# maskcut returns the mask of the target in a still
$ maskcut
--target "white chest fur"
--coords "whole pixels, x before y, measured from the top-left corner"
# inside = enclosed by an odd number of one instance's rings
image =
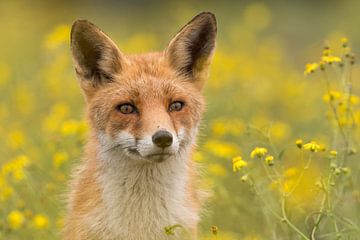
[[[123,159],[127,157],[122,155],[120,160],[118,154],[111,153],[101,156],[103,167],[98,179],[103,191],[102,194],[103,205],[90,213],[87,219],[95,235],[103,239],[150,240],[157,240],[166,239],[164,228],[171,225],[179,224],[185,227],[195,226],[198,221],[198,214],[189,206],[187,196],[186,186],[188,179],[188,167],[187,160],[175,158],[168,159],[161,163],[142,163],[136,162],[132,159]]]

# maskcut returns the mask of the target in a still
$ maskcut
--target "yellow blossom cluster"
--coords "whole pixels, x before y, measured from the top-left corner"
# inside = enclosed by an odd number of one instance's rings
[[[15,230],[20,228],[23,224],[25,221],[25,217],[23,213],[17,210],[14,210],[10,212],[7,217],[8,225],[9,223],[10,228]]]
[[[244,124],[241,120],[237,119],[216,119],[212,124],[212,132],[213,132],[215,136],[221,136],[228,135],[239,136],[243,133],[245,129],[245,125]]]
[[[70,113],[69,106],[63,103],[57,103],[53,105],[50,113],[44,120],[44,130],[50,133],[54,133],[58,132],[63,136],[68,136],[78,134],[83,137],[87,132],[88,127],[85,121],[79,121],[74,119],[68,118]]]
[[[25,155],[21,155],[4,164],[1,169],[1,177],[2,175],[5,179],[6,176],[11,176],[15,181],[19,181],[24,179],[25,177],[25,169],[30,163],[30,162],[29,158]]]
[[[10,229],[15,230],[19,229],[24,225],[27,220],[30,220],[33,227],[37,229],[43,229],[48,227],[49,225],[49,221],[48,217],[42,214],[37,214],[33,217],[31,211],[27,211],[23,212],[19,210],[12,210],[7,216],[7,223]]]
[[[257,147],[250,153],[250,157],[253,158],[258,157],[256,158],[261,158],[265,156],[264,160],[267,166],[272,166],[274,165],[274,156],[271,155],[266,155],[269,152],[268,151],[266,148],[261,147]],[[232,160],[233,171],[235,172],[242,169],[248,165],[248,163],[240,156],[236,156],[238,157],[234,157]],[[243,175],[242,178],[243,182],[244,181],[248,178],[248,175]]]
[[[289,57],[284,39],[268,29],[274,25],[270,1],[230,5],[237,14],[223,15],[218,24],[222,31],[214,57],[210,77],[204,92],[208,106],[192,158],[197,164],[202,165],[199,189],[206,193],[208,188],[213,188],[209,214],[203,218],[200,231],[208,233],[198,239],[205,240],[266,239],[270,236],[277,239],[308,239],[319,217],[318,228],[312,239],[324,236],[335,239],[337,233],[343,239],[357,239],[359,226],[356,221],[359,214],[355,206],[360,202],[359,179],[359,168],[357,162],[360,131],[359,88],[357,78],[360,70],[347,38],[341,38],[341,48],[324,48],[319,59],[306,65],[304,74],[328,77],[328,91],[321,90],[326,84],[304,80],[303,74]],[[25,7],[18,1],[1,1],[3,18],[12,20],[0,23],[7,34],[0,41],[5,46],[0,57],[0,135],[3,143],[0,147],[0,239],[20,240],[25,239],[55,239],[66,223],[61,199],[71,176],[70,170],[80,157],[88,126],[84,120],[85,102],[75,75],[69,50],[70,20],[66,14],[62,18],[67,24],[56,24],[54,18],[46,15],[55,13],[57,9],[29,5]],[[117,24],[104,26],[123,52],[130,54],[148,50],[156,51],[169,39],[143,30],[126,32],[116,40]],[[182,22],[194,11],[189,3],[180,1],[173,3],[168,2],[170,8],[177,8],[173,23]],[[164,230],[170,237],[175,237],[183,229],[175,222]],[[12,18],[14,8],[17,15],[26,16],[34,20],[20,31],[15,25],[24,26],[20,18]],[[299,56],[297,51],[313,53],[299,48],[302,44],[293,46],[294,55]],[[329,44],[339,38],[335,28],[334,35],[330,35]],[[16,59],[37,59],[32,63],[24,64]],[[305,237],[300,235],[289,226],[297,226],[298,230],[306,232]],[[326,198],[324,208],[319,208],[324,194]],[[129,29],[134,26],[142,29],[141,25],[130,22]],[[324,104],[321,99],[327,104],[328,113],[323,114]],[[17,44],[16,39],[24,39],[26,44]],[[234,224],[234,222],[245,222],[258,224]],[[217,9],[219,3],[213,3],[213,8]],[[60,9],[66,9],[65,5],[59,4]],[[331,226],[338,225],[338,232]],[[326,152],[323,142],[329,146]],[[324,115],[330,123],[322,120]],[[294,141],[299,135],[305,140],[299,139]],[[50,20],[45,25],[43,19]],[[317,140],[309,142],[309,137]],[[281,15],[276,21],[280,23]],[[304,61],[298,58],[294,61]]]
[[[250,155],[252,159],[253,158],[257,157],[259,158],[263,157],[268,151],[266,148],[260,147],[256,147],[251,153]]]
[[[240,170],[248,165],[248,163],[241,158],[243,157],[238,156],[232,159],[233,167],[233,171],[235,172],[239,170]]]
[[[308,150],[310,150],[312,152],[317,152],[321,150],[321,146],[316,142],[314,141],[312,141],[303,145],[303,149]]]
[[[319,62],[310,63],[306,64],[304,75],[308,75],[313,73],[318,69],[320,68],[320,70],[325,70],[326,65],[332,65],[333,63],[337,63],[341,66],[343,66],[343,62],[344,60],[342,57],[336,56],[332,54],[332,50],[329,46],[325,46],[323,52],[323,53]],[[345,57],[350,57],[348,58],[352,59],[351,54],[351,50],[348,46],[348,42],[347,38],[341,38],[341,40],[342,46],[345,52],[346,52]],[[354,60],[349,60],[352,61]]]

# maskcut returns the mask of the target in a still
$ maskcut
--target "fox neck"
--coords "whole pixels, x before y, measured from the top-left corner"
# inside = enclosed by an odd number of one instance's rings
[[[98,216],[102,215],[100,222],[105,219],[108,231],[112,232],[117,236],[135,236],[127,239],[162,239],[164,236],[164,227],[176,224],[180,224],[188,227],[196,225],[198,217],[194,209],[191,209],[188,203],[188,193],[187,188],[189,183],[190,148],[184,151],[178,156],[167,159],[161,163],[137,161],[118,151],[106,152],[99,152],[97,156],[100,166],[99,183],[102,190],[103,212]],[[154,238],[149,238],[149,236],[154,236]]]

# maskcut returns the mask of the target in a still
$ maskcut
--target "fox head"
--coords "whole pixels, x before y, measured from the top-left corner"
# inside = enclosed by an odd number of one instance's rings
[[[91,129],[101,146],[100,151],[115,151],[134,161],[147,162],[161,162],[172,157],[178,156],[191,147],[204,109],[204,103],[201,91],[208,75],[210,62],[214,51],[216,34],[217,29],[215,16],[210,13],[201,13],[195,17],[176,34],[163,52],[151,53],[136,55],[125,55],[108,36],[95,25],[85,20],[78,20],[73,24],[71,34],[71,47],[76,73],[85,96]]]

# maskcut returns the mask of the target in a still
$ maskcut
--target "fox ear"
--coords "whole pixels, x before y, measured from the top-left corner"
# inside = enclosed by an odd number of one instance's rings
[[[207,12],[203,12],[193,18],[188,24],[184,26],[176,36],[172,39],[165,52],[167,59],[172,67],[176,70],[178,74],[190,78],[197,86],[200,90],[202,88],[205,80],[208,76],[209,68],[214,50],[217,30],[216,21],[214,14]]]
[[[121,63],[123,59],[123,55],[112,40],[96,26],[87,20],[78,20],[72,25],[71,36],[71,49],[77,75],[85,92],[91,90],[90,88],[94,88],[99,85],[113,81],[114,76],[121,71]]]

